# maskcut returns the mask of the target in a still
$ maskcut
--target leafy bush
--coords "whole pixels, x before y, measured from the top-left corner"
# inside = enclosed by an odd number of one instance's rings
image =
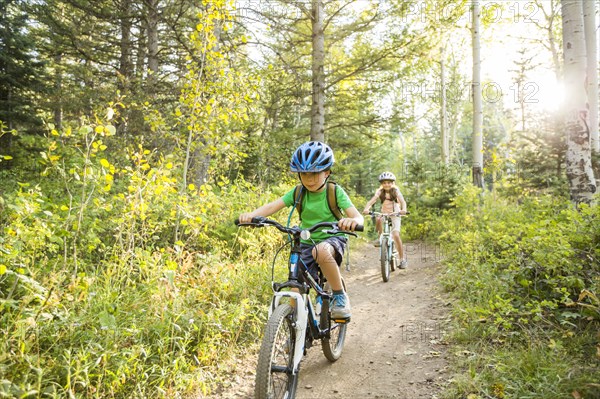
[[[42,161],[45,169],[38,184],[21,184],[19,190],[4,194],[0,216],[3,232],[0,238],[0,346],[0,397],[54,397],[171,398],[195,391],[208,392],[218,380],[220,364],[256,339],[265,318],[264,306],[270,293],[270,266],[261,254],[274,251],[282,239],[265,231],[237,231],[232,221],[242,211],[259,205],[281,194],[285,187],[277,188],[278,193],[262,192],[242,182],[232,183],[223,178],[215,185],[179,187],[181,167],[174,159],[137,147],[122,159],[109,159],[111,125],[94,125],[51,133]]]
[[[445,231],[439,238],[448,257],[442,279],[444,286],[456,298],[455,319],[459,331],[455,338],[484,360],[475,359],[467,363],[477,371],[469,380],[470,389],[462,385],[465,394],[474,386],[489,397],[530,397],[534,398],[567,397],[575,390],[584,395],[598,389],[592,383],[600,378],[597,367],[582,366],[597,363],[598,337],[596,333],[600,325],[600,311],[597,298],[600,287],[600,236],[599,231],[600,209],[598,205],[576,209],[568,202],[554,197],[528,198],[518,205],[481,195],[477,189],[467,188],[454,202],[456,210],[446,214],[441,223]],[[495,383],[504,394],[493,394],[491,388]],[[488,371],[486,364],[503,364]],[[532,364],[548,367],[546,371],[534,368]],[[560,377],[548,385],[552,375]]]

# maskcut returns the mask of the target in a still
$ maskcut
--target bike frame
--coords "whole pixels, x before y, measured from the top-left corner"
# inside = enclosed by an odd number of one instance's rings
[[[299,365],[303,357],[304,353],[307,332],[313,340],[327,336],[330,332],[331,326],[321,326],[319,321],[309,293],[311,288],[315,290],[317,296],[331,300],[332,296],[319,285],[310,274],[300,260],[300,237],[294,237],[288,263],[288,281],[281,283],[272,282],[272,287],[274,292],[269,309],[269,318],[283,298],[293,299],[296,303],[295,310],[295,321],[294,326],[296,334],[296,340],[295,351],[293,357],[293,375],[298,373]],[[287,288],[296,288],[299,292],[283,290]],[[299,281],[301,275],[308,283]],[[325,308],[320,311],[327,311]]]
[[[384,246],[382,245],[384,240],[387,240],[388,244],[386,247],[388,252],[387,257],[391,263],[392,259],[393,253],[393,248],[395,244],[392,236],[390,231],[391,217],[387,215],[381,215],[382,219],[382,233],[379,240],[380,248],[380,256],[384,256],[383,251]]]

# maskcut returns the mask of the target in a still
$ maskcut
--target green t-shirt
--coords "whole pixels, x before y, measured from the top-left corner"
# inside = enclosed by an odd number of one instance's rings
[[[320,222],[333,222],[338,221],[329,208],[326,197],[327,193],[326,188],[321,192],[316,193],[305,190],[302,206],[301,228],[308,228]],[[352,202],[346,192],[338,185],[336,185],[336,197],[338,206],[343,211],[353,206]],[[289,207],[294,205],[294,188],[282,197],[284,204]],[[311,234],[311,238],[317,243],[331,236],[319,230]],[[301,241],[303,242],[310,243],[310,241]]]

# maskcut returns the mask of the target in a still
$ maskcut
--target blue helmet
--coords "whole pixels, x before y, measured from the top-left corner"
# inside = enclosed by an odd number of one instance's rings
[[[334,163],[334,155],[332,149],[327,145],[321,142],[315,141],[311,141],[303,144],[297,148],[292,157],[290,164],[290,170],[293,172],[319,172],[329,170]]]

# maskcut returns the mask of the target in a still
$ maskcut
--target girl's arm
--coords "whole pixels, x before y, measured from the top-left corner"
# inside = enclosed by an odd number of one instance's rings
[[[368,214],[371,207],[378,199],[380,194],[380,189],[378,189],[375,193],[375,194],[367,203],[362,213],[364,214]]]
[[[240,223],[247,223],[251,222],[252,218],[259,216],[267,217],[271,215],[284,208],[285,204],[282,198],[276,200],[266,204],[262,206],[251,212],[240,214],[239,219]]]
[[[398,188],[397,191],[397,197],[396,201],[399,205],[400,203],[400,212],[404,214],[405,214],[407,209],[407,205],[405,200],[402,194]]]

